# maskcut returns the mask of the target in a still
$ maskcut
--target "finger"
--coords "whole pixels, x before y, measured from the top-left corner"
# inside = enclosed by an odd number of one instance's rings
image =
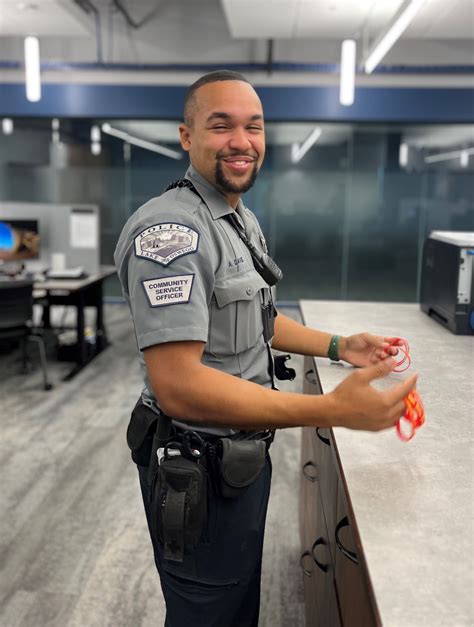
[[[375,359],[385,359],[389,357],[395,356],[398,352],[398,350],[396,349],[391,348],[388,350],[380,350],[382,351],[377,350],[374,354]]]
[[[379,361],[373,365],[362,369],[360,371],[359,377],[368,383],[373,380],[379,378],[385,377],[393,371],[396,366],[396,361],[391,358],[387,356],[387,358]]]
[[[391,389],[384,392],[388,401],[392,404],[398,403],[404,399],[416,386],[416,383],[418,378],[418,374],[414,374],[406,380],[399,384],[392,387]]]
[[[400,400],[395,406],[393,410],[394,411],[390,413],[390,417],[389,421],[391,426],[395,426],[398,422],[398,421],[404,417],[405,412],[406,408],[404,402]]]
[[[403,342],[403,339],[397,336],[393,336],[395,337],[385,337],[383,338],[385,342],[392,346],[395,345],[401,345],[399,344]]]
[[[402,338],[398,337],[386,337],[385,336],[384,341],[385,339],[384,350],[389,351],[393,354],[392,350],[397,350],[397,347],[403,347],[406,345],[406,341]]]
[[[364,336],[367,343],[375,348],[382,349],[383,351],[387,343],[385,338],[382,336],[374,335],[367,333]]]

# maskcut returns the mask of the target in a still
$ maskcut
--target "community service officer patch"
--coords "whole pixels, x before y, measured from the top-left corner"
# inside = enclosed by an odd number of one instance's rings
[[[143,286],[149,302],[152,307],[174,304],[185,303],[189,302],[194,277],[193,273],[189,275],[172,276],[142,281]]]
[[[152,260],[166,266],[179,257],[196,251],[198,247],[199,236],[198,232],[187,226],[173,223],[160,223],[152,226],[141,232],[134,240],[136,256]]]

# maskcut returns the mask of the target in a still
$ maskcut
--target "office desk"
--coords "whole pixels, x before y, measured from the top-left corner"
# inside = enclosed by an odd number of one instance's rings
[[[50,307],[55,305],[74,306],[77,310],[77,319],[76,323],[77,337],[74,359],[76,365],[66,376],[64,380],[70,380],[79,372],[98,354],[108,346],[106,330],[103,315],[103,281],[115,273],[115,266],[101,266],[99,271],[83,279],[48,279],[34,283],[34,290],[46,292],[40,299],[43,309],[43,328],[51,328],[50,315]],[[96,319],[95,346],[91,345],[85,338],[85,324],[84,311],[87,306],[96,308]]]
[[[370,331],[389,336],[399,335],[409,340],[412,365],[408,372],[372,382],[375,388],[383,389],[413,372],[419,372],[418,389],[425,405],[426,422],[409,443],[400,442],[394,429],[373,433],[338,428],[330,429],[304,428],[301,515],[303,548],[301,564],[304,572],[307,625],[410,627],[467,626],[473,624],[472,586],[473,578],[472,497],[472,443],[474,338],[465,336],[456,336],[423,313],[417,304],[321,301],[301,301],[300,305],[305,325],[347,335],[362,331]],[[306,358],[304,391],[310,394],[329,393],[354,369],[346,365],[330,363],[328,359]]]

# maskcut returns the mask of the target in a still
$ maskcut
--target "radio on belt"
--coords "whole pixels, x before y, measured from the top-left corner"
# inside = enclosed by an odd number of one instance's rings
[[[474,232],[433,231],[427,239],[424,246],[422,265],[420,304],[423,311],[455,334],[464,335],[474,335],[474,273],[473,269],[474,247]]]

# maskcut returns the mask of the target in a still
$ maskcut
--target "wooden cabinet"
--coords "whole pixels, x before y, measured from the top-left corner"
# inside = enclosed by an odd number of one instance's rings
[[[303,428],[300,491],[300,504],[301,566],[303,574],[306,622],[306,627],[371,627],[381,625],[362,553],[361,545],[357,543],[358,535],[349,504],[349,499],[344,488],[342,471],[337,460],[335,440],[331,429],[317,429]],[[312,358],[305,358],[304,392],[308,394],[322,394],[317,370]]]
[[[344,625],[364,626],[380,625],[368,576],[364,571],[362,548],[356,544],[356,535],[353,529],[344,491],[340,489],[338,494],[337,505],[337,524],[335,528],[336,555],[335,562],[335,581],[339,602],[341,621]]]
[[[301,491],[302,500],[301,509],[302,550],[300,561],[304,579],[305,613],[307,627],[332,626],[336,627],[340,625],[336,591],[334,584],[334,564],[331,553],[330,544],[319,487],[319,483],[311,437],[303,437]]]

